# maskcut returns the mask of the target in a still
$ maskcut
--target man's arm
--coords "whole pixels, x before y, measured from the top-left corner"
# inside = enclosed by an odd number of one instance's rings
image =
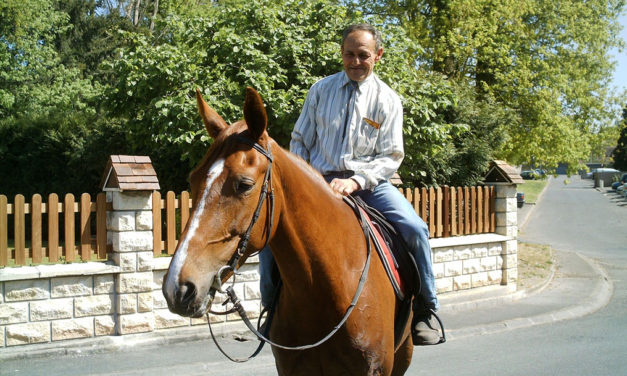
[[[309,162],[310,151],[312,146],[316,140],[315,111],[317,103],[316,102],[315,86],[310,89],[310,90],[306,98],[303,108],[291,134],[290,149],[291,152],[298,155],[306,161]]]

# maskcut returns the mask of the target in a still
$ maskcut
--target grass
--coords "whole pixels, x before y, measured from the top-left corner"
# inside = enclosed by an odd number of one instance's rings
[[[538,284],[546,280],[550,275],[552,266],[554,262],[552,247],[545,245],[540,245],[518,242],[518,288],[529,288]]]
[[[541,180],[527,180],[522,184],[517,186],[517,191],[525,193],[525,199],[527,203],[536,203],[539,196],[548,182],[548,180],[545,179]]]

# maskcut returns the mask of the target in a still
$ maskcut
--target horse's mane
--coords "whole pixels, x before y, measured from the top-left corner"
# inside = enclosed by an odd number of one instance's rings
[[[342,198],[340,194],[332,190],[332,189],[320,173],[316,170],[301,157],[279,146],[275,141],[272,147],[279,147],[284,153],[288,158],[290,162],[294,164],[307,176],[316,184],[316,188],[327,191],[330,194],[338,198]]]

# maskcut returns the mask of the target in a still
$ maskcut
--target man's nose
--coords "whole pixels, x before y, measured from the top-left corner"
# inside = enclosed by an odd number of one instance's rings
[[[355,56],[351,58],[351,63],[357,65],[361,64],[364,60],[357,56]]]

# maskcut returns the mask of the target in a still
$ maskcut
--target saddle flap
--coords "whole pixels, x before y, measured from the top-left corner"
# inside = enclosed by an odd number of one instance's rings
[[[420,280],[416,263],[404,241],[395,229],[380,212],[369,206],[360,197],[354,197],[354,201],[368,220],[368,227],[370,230],[378,253],[399,300],[403,300],[407,296],[411,297],[418,294],[420,290]]]

